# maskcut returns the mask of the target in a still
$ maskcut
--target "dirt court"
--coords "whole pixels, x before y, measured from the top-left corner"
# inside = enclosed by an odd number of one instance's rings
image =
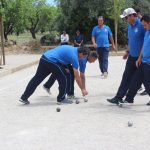
[[[90,100],[86,103],[82,102],[78,104],[74,103],[69,105],[56,106],[56,98],[58,91],[58,87],[57,83],[51,88],[52,95],[48,95],[43,89],[41,84],[30,98],[31,105],[23,105],[18,101],[28,82],[35,73],[37,66],[34,66],[7,76],[0,78],[0,96],[1,94],[0,103],[1,106],[0,113],[1,122],[0,127],[0,149],[3,150],[149,150],[150,148],[149,142],[150,136],[150,107],[145,105],[149,100],[149,96],[142,96],[136,95],[135,104],[122,108],[108,103],[106,99],[114,96],[119,86],[125,65],[125,61],[120,57],[110,57],[109,62],[110,62],[109,69],[109,75],[107,79],[101,79],[99,69],[98,62],[87,65],[86,78],[87,89],[89,92],[88,99]],[[79,88],[75,84],[75,92],[76,96],[81,96]],[[134,126],[128,127],[129,120]],[[60,112],[55,111],[57,107],[61,108]]]

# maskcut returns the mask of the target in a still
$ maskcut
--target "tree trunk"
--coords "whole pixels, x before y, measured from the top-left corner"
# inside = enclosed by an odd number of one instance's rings
[[[4,36],[6,43],[8,40],[8,35],[13,32],[13,26],[9,26],[6,30],[6,28],[4,28]]]
[[[115,20],[115,45],[117,52],[118,50],[118,22],[116,18]]]
[[[17,30],[16,35],[19,36],[19,31],[18,32]]]
[[[36,39],[35,31],[32,29],[30,29],[30,33],[31,33],[33,39]]]
[[[2,57],[0,58],[3,58],[3,65],[5,65],[5,57],[4,44],[4,33],[3,20],[2,16],[0,16],[0,25],[1,39],[1,44],[2,56],[1,54]]]
[[[4,34],[4,38],[7,43],[8,40],[8,36],[5,32]]]
[[[114,0],[114,19],[115,33],[115,45],[117,52],[118,50],[118,38],[117,40],[118,36],[118,20],[119,12],[118,7],[119,9],[118,5],[119,7],[119,0]]]

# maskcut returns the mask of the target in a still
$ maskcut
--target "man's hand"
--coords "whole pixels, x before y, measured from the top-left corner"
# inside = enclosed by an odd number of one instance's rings
[[[123,59],[127,59],[129,55],[129,51],[125,51],[127,52],[123,55]]]
[[[115,46],[116,45],[112,45],[113,51],[117,52],[117,50]]]
[[[69,69],[65,68],[66,73],[70,73]]]
[[[138,68],[141,64],[142,60],[139,58],[136,62],[136,67]]]
[[[97,44],[95,43],[93,44],[94,48],[97,48]]]
[[[82,89],[82,95],[84,96],[88,95],[88,91],[87,93],[86,89]]]

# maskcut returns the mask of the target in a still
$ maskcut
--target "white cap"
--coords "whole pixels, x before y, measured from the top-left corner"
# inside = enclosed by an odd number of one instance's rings
[[[119,16],[122,18],[124,18],[132,14],[137,14],[133,8],[128,8],[124,10],[122,15]]]

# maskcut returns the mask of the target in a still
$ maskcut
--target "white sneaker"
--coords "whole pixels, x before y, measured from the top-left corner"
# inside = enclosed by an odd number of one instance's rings
[[[73,97],[71,95],[67,95],[67,99],[71,99]]]
[[[27,100],[28,99],[24,100],[20,98],[19,101],[25,104],[29,104],[31,103]]]
[[[68,95],[67,98],[68,100],[72,99],[76,99],[75,95]]]
[[[43,88],[50,96],[51,94],[50,89],[46,88],[43,84]]]
[[[101,76],[104,76],[104,73],[102,73]]]
[[[108,77],[108,73],[106,72],[104,72],[104,78],[107,78]]]

